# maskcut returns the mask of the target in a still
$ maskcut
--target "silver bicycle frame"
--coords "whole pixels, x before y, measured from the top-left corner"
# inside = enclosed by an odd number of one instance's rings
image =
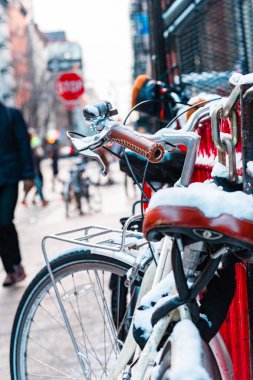
[[[128,220],[123,230],[113,229],[100,226],[90,226],[76,230],[67,231],[59,234],[49,235],[44,238],[42,242],[42,250],[59,305],[76,354],[83,372],[85,378],[87,378],[87,372],[85,368],[85,359],[80,351],[67,316],[55,281],[54,276],[46,250],[46,243],[48,239],[54,239],[78,245],[87,248],[92,248],[95,254],[103,253],[110,257],[119,258],[133,267],[136,261],[136,255],[132,251],[127,249],[126,238],[134,232],[126,230],[130,223],[137,218],[133,217]],[[180,180],[178,181],[177,186],[188,186],[191,179],[199,146],[200,138],[194,131],[196,126],[203,118],[210,117],[210,107],[204,107],[197,110],[190,118],[184,130],[177,131],[164,128],[148,138],[163,144],[166,149],[170,151],[181,145],[187,146],[187,152]],[[154,327],[150,337],[143,351],[142,351],[137,364],[134,368],[134,379],[142,380],[148,365],[155,360],[157,353],[157,348],[164,333],[174,315],[178,310],[160,320]],[[171,248],[170,237],[165,237],[158,262],[158,268],[153,262],[147,269],[144,276],[137,301],[137,308],[140,303],[142,297],[166,275],[171,272],[170,258],[171,252]],[[134,353],[136,349],[136,343],[132,335],[133,321],[124,345],[109,375],[108,380],[112,380],[116,378],[127,364]],[[81,139],[77,139],[78,149],[86,149],[86,153],[94,157],[97,155],[89,149],[91,141],[95,146],[99,139],[93,136],[88,144]],[[108,244],[108,239],[104,239],[99,242],[93,242],[94,238],[103,237],[112,232],[121,234],[122,239],[120,244],[112,244],[112,239]],[[108,131],[115,123],[108,119],[108,123],[101,136],[101,140],[106,141]],[[181,318],[190,318],[190,313],[185,305],[178,309]],[[227,103],[226,112],[235,100],[236,90]],[[77,238],[72,238],[68,235],[79,232],[83,235]],[[97,229],[96,232],[88,233],[91,228]],[[173,281],[173,288],[176,295],[176,289]],[[134,233],[141,237],[142,234]]]
[[[159,130],[156,134],[152,136],[152,140],[163,144],[165,148],[169,151],[173,150],[172,149],[171,144],[175,147],[182,145],[186,146],[187,150],[184,164],[182,170],[181,178],[179,180],[176,185],[177,186],[187,187],[190,183],[192,176],[195,164],[199,146],[200,140],[200,136],[194,132],[190,132],[171,130],[166,128],[162,128],[164,129]]]

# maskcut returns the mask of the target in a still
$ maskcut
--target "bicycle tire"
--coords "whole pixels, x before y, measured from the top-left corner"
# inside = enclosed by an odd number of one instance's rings
[[[127,199],[131,200],[136,199],[137,194],[136,187],[135,183],[134,183],[133,179],[126,174],[124,176],[124,191]]]
[[[76,190],[74,194],[75,198],[75,201],[78,212],[79,210],[79,215],[83,215],[82,204],[82,196],[81,192],[76,192]]]
[[[69,319],[75,307],[75,311],[72,317],[77,325],[72,325],[73,331],[77,334],[78,323],[83,323],[83,318],[87,319],[87,325],[77,336],[79,348],[85,358],[85,362],[89,376],[84,376],[77,359],[64,325],[62,325],[62,317],[53,298],[55,294],[52,290],[52,284],[46,267],[42,268],[32,281],[26,290],[19,304],[14,321],[11,336],[10,358],[11,380],[29,380],[35,378],[31,375],[37,375],[37,379],[54,378],[58,375],[62,379],[106,378],[107,370],[106,365],[114,361],[117,354],[113,348],[118,345],[112,331],[109,330],[107,325],[102,320],[102,325],[97,325],[100,321],[94,307],[88,303],[92,296],[93,302],[99,294],[94,291],[96,287],[92,282],[100,276],[100,286],[103,285],[102,292],[103,299],[101,305],[105,307],[100,313],[110,325],[112,319],[111,315],[107,316],[104,298],[107,303],[110,296],[109,288],[106,283],[106,278],[112,273],[122,277],[129,268],[129,264],[103,255],[93,254],[88,250],[82,250],[74,250],[58,257],[51,262],[52,268],[56,282],[68,314]],[[92,347],[88,337],[86,342],[80,343],[80,338],[84,340],[95,322],[96,326],[93,332],[96,336],[96,348]],[[81,308],[81,301],[85,304],[86,312]],[[124,324],[119,323],[117,335]],[[73,288],[68,288],[68,280],[72,284]],[[84,277],[89,279],[90,283],[84,282]],[[71,301],[71,297],[76,297],[75,303]],[[82,285],[79,285],[78,279],[82,279]],[[79,313],[79,319],[75,313]],[[110,330],[114,330],[111,324]],[[105,346],[101,348],[103,342]]]
[[[95,213],[101,211],[102,205],[102,198],[101,193],[100,186],[95,185],[91,183],[90,184],[88,188],[88,193],[86,199],[88,205],[89,211]]]
[[[194,377],[194,369],[184,368],[184,360],[190,361],[189,357],[185,358],[182,353],[180,357],[175,360],[177,361],[176,366],[180,363],[180,368],[175,370],[177,371],[176,378],[180,378],[181,380],[185,380],[189,378],[189,372],[191,372],[191,379],[198,380],[210,379],[215,380],[223,380],[217,363],[214,355],[211,349],[207,343],[200,337],[200,333],[198,336],[200,352],[195,353],[200,355],[199,361],[200,366],[196,372]],[[173,345],[180,345],[180,347],[188,343],[191,338],[192,337],[186,336],[188,331],[184,329],[184,335],[177,334],[176,336],[172,333],[173,338],[168,340],[164,346],[162,350],[159,369],[158,373],[157,380],[169,380],[170,378],[174,378],[172,360]],[[183,321],[177,323],[173,330],[174,330],[176,326],[180,328],[180,324],[187,322],[188,326],[190,324],[193,329],[197,330],[194,324],[189,320]],[[194,350],[192,350],[191,355],[194,355]],[[174,340],[180,340],[181,338],[181,342],[177,342]],[[194,356],[193,361],[197,359]],[[192,364],[190,362],[190,367]]]
[[[67,219],[69,216],[69,208],[71,200],[71,187],[70,182],[64,182],[63,186],[63,190],[62,194],[64,202],[65,208],[65,215]]]
[[[86,174],[89,179],[90,179],[90,183],[94,185],[95,186],[102,186],[103,176],[101,176],[101,167],[97,160],[91,159],[87,162],[86,167]]]

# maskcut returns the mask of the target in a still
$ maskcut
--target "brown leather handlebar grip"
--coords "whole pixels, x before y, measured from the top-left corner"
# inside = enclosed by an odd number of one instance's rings
[[[111,129],[109,136],[110,140],[115,142],[139,154],[147,159],[152,163],[156,163],[160,162],[163,157],[165,153],[164,147],[159,143],[153,142],[146,137],[134,130],[122,126],[116,123]]]

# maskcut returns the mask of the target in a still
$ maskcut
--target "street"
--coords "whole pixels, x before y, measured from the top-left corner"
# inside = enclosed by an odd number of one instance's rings
[[[44,193],[49,202],[47,206],[43,208],[38,202],[35,206],[31,202],[26,206],[21,205],[19,200],[15,215],[15,223],[18,231],[24,267],[27,273],[27,277],[24,281],[17,285],[9,288],[4,288],[0,286],[0,350],[0,380],[10,380],[9,365],[9,343],[12,324],[16,309],[20,299],[27,286],[35,275],[44,264],[41,248],[41,241],[44,236],[49,234],[82,227],[86,225],[96,224],[108,226],[120,227],[119,217],[130,215],[131,211],[131,203],[124,194],[123,183],[124,174],[119,172],[117,163],[113,163],[113,177],[115,184],[109,186],[105,185],[101,187],[102,197],[102,211],[96,214],[88,214],[81,216],[73,212],[71,216],[67,219],[65,216],[64,204],[61,195],[62,185],[59,181],[56,185],[55,191],[52,191],[51,174],[50,162],[47,160],[43,162],[42,170],[45,178]],[[63,159],[59,161],[60,170],[59,177],[62,178],[67,175],[67,169],[69,165],[69,159]],[[62,242],[57,242],[50,251],[51,256],[67,248]],[[1,263],[0,274],[0,282],[2,283],[5,277],[5,273]],[[19,195],[22,196],[22,187]]]

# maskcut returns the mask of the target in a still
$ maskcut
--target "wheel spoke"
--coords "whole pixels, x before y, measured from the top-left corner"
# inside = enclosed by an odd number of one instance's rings
[[[88,357],[89,355],[96,359],[99,364],[103,367],[102,363],[97,355],[95,350],[84,328],[82,323],[79,322],[81,322],[78,316],[72,303],[73,302],[69,302],[69,303],[74,314],[81,328],[82,333],[83,337],[84,345],[77,340],[77,343],[83,347],[86,353],[86,356],[84,356],[86,359],[86,364],[87,362],[89,363]],[[88,351],[86,342],[86,340],[89,345],[92,351],[93,352],[90,352]],[[65,290],[61,282],[60,282],[62,287],[65,293]],[[76,298],[78,298],[77,296]]]
[[[112,316],[111,305],[111,291],[108,286],[111,274],[123,276],[128,268],[124,265],[112,265],[113,260],[105,258],[101,262],[97,259],[97,255],[81,256],[80,251],[63,258],[55,259],[60,267],[54,267],[55,280],[65,309],[80,352],[79,354],[86,370],[86,377],[91,380],[100,379],[105,379],[112,364],[114,364],[120,349],[117,330]],[[18,326],[18,336],[14,337],[14,342],[17,342],[11,357],[17,357],[16,370],[18,376],[14,380],[51,379],[83,379],[80,364],[76,356],[66,327],[48,274],[44,270],[42,278],[38,277],[37,285],[31,296],[25,294],[28,300],[22,303],[26,309],[19,311]],[[118,325],[119,330],[124,326],[124,322],[120,319]],[[124,318],[130,314],[126,311]]]
[[[29,356],[30,359],[39,364],[51,370],[60,374],[62,375],[60,376],[64,376],[64,379],[69,379],[76,380],[76,377],[73,377],[65,374],[65,373],[58,369],[52,366],[51,366],[44,362],[38,359],[31,356]],[[31,375],[29,376],[33,376],[35,375]],[[41,375],[44,376],[45,378],[45,375]],[[83,378],[81,379],[83,380]]]

